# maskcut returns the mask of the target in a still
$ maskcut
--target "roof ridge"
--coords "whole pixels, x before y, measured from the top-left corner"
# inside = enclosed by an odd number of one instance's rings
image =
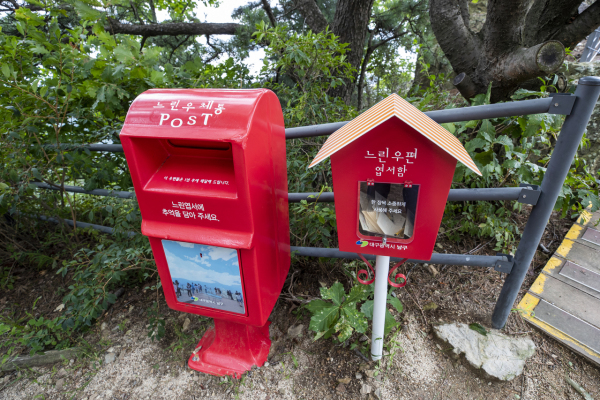
[[[480,176],[481,173],[459,139],[418,109],[412,104],[394,92],[331,134],[321,148],[309,166],[311,168],[360,137],[392,117],[397,117],[464,165]]]

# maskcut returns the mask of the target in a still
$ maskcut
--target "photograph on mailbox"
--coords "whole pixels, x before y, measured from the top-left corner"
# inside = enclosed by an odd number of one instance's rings
[[[184,303],[202,306],[225,311],[244,314],[245,308],[241,280],[240,269],[237,250],[233,249],[176,241],[162,240],[163,245],[177,301]]]
[[[358,230],[361,235],[368,236],[376,236],[399,239],[412,239],[416,213],[419,185],[412,185],[372,182],[359,182],[359,216]]]

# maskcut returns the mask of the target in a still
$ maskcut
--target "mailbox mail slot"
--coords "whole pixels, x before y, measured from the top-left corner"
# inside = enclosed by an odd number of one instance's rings
[[[279,295],[289,269],[290,257],[285,140],[283,117],[279,99],[269,90],[157,89],[145,92],[136,98],[129,110],[120,136],[131,173],[142,216],[142,233],[149,237],[168,305],[175,310],[207,316],[223,321],[263,327]]]

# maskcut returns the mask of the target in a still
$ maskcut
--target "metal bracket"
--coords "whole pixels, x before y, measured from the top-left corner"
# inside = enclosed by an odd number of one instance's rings
[[[528,204],[532,205],[536,205],[538,200],[541,193],[541,188],[537,185],[523,184],[518,185],[523,188],[520,193],[517,201],[520,203]]]
[[[569,93],[553,93],[549,95],[552,99],[552,102],[548,111],[548,114],[570,115],[572,109],[576,98],[577,97]]]
[[[496,261],[494,268],[495,270],[500,272],[509,274],[512,270],[514,263],[514,258],[512,255],[500,253],[497,253],[496,256],[499,256],[506,257],[507,261],[504,261],[500,260]]]

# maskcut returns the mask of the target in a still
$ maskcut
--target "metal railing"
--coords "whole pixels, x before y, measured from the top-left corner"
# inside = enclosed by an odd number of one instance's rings
[[[510,200],[533,205],[514,258],[509,255],[484,256],[434,253],[430,260],[409,260],[407,262],[490,267],[507,275],[492,316],[492,326],[497,329],[502,328],[505,324],[543,234],[584,132],[600,93],[600,77],[584,77],[579,80],[579,84],[574,95],[556,94],[548,98],[426,112],[428,116],[438,123],[457,122],[523,115],[547,113],[567,116],[557,140],[554,151],[548,165],[541,186],[523,184],[515,188],[451,189],[447,201],[479,201]],[[285,129],[286,139],[329,135],[348,122],[341,122]],[[358,255],[331,248],[293,247],[292,251],[301,256],[357,259]],[[134,198],[133,192],[96,189],[88,191],[80,187],[64,185],[64,191],[84,194],[125,198]],[[309,201],[334,202],[334,192],[320,193],[288,193],[289,202]],[[73,150],[84,149],[102,152],[123,152],[122,146],[117,144],[93,144],[72,147]],[[91,227],[112,234],[112,228],[93,224],[77,222],[76,226]],[[60,186],[36,182],[39,189],[62,190]],[[374,260],[374,255],[365,257]]]

